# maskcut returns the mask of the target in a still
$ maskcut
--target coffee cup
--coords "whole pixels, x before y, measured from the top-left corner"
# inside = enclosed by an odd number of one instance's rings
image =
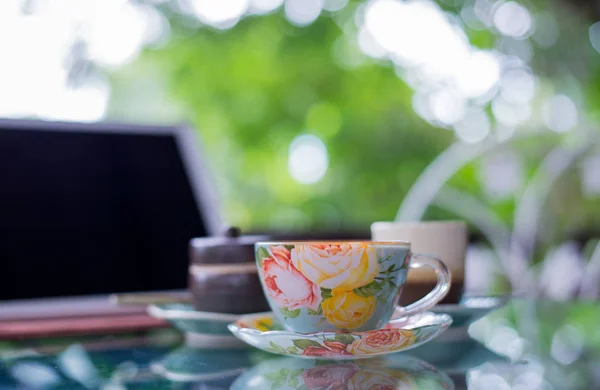
[[[330,241],[304,242],[259,242],[254,245],[260,281],[269,305],[277,318],[288,330],[304,333],[327,331],[365,331],[383,328],[391,319],[417,314],[427,310],[444,298],[450,287],[450,273],[442,261],[432,256],[412,253],[408,242],[394,241],[376,241],[336,242]],[[426,296],[406,307],[399,307],[398,303],[405,284],[408,268],[432,267],[438,278],[434,287]]]
[[[403,240],[411,242],[412,250],[421,253],[426,253],[442,259],[451,272],[452,276],[452,283],[449,293],[440,303],[445,304],[454,304],[459,302],[463,294],[465,273],[465,256],[468,238],[466,222],[461,221],[420,221],[416,222],[376,222],[371,225],[372,240]],[[426,269],[415,269],[408,272],[407,281],[400,302],[402,306],[418,300],[425,296],[437,282],[437,278],[434,273]]]

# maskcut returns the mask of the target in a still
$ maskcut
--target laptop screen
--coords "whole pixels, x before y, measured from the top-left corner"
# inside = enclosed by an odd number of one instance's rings
[[[22,124],[18,129],[0,125],[0,300],[5,300],[180,289],[186,287],[188,242],[191,238],[207,236],[206,221],[198,205],[189,176],[189,167],[182,155],[174,132],[162,131],[120,131],[113,127],[107,132],[97,125],[92,131],[72,125],[66,130],[55,124],[43,129],[38,126],[30,128]]]

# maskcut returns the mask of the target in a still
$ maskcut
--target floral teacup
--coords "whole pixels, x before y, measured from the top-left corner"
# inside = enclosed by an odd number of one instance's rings
[[[393,318],[412,315],[428,310],[445,297],[450,287],[450,273],[442,261],[426,255],[412,254],[409,243],[397,241],[376,242],[358,241],[354,242],[258,242],[255,246],[260,279],[270,307],[283,325],[291,331],[306,333],[326,331],[365,331],[383,328]],[[404,308],[397,305],[409,268],[418,268],[428,266],[435,270],[438,280],[434,289],[422,299]]]

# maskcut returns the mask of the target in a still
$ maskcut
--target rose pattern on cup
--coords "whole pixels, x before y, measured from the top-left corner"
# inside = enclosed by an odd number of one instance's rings
[[[351,291],[366,285],[373,281],[379,272],[379,265],[377,261],[375,248],[365,243],[358,244],[325,244],[303,245],[292,248],[291,253],[292,263],[310,280],[321,287],[339,292]]]
[[[396,263],[386,264],[393,256],[377,257],[376,248],[366,243],[346,244],[274,245],[257,246],[258,263],[262,273],[265,290],[285,318],[296,318],[303,309],[308,315],[321,316],[323,320],[340,329],[357,329],[366,324],[375,312],[378,304],[389,304],[387,297],[399,289],[394,276],[400,268],[396,268]]]
[[[292,264],[290,256],[290,250],[281,245],[279,246],[271,246],[269,255],[262,258],[262,262],[261,266],[264,277],[264,281],[269,295],[280,307],[290,312],[304,308],[313,310],[317,310],[321,302],[321,293],[319,287],[307,278]]]

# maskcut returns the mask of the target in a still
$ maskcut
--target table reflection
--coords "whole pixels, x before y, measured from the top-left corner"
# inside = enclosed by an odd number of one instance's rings
[[[366,389],[381,390],[404,389],[450,390],[455,388],[451,379],[431,365],[421,360],[405,355],[397,354],[389,357],[348,361],[330,361],[306,359],[301,359],[290,357],[273,359],[258,364],[247,371],[234,381],[231,390],[287,389],[306,389],[310,390],[331,389]]]
[[[0,390],[45,388],[121,390],[134,388],[187,389],[320,389],[337,390],[350,389],[373,390],[412,389],[587,390],[600,388],[600,345],[597,329],[600,318],[600,308],[594,303],[564,303],[519,301],[492,313],[468,327],[464,332],[461,328],[418,349],[371,359],[344,361],[328,361],[283,357],[251,348],[228,349],[204,348],[182,344],[182,338],[173,330],[161,335],[103,335],[89,339],[50,339],[3,343],[0,347]]]

